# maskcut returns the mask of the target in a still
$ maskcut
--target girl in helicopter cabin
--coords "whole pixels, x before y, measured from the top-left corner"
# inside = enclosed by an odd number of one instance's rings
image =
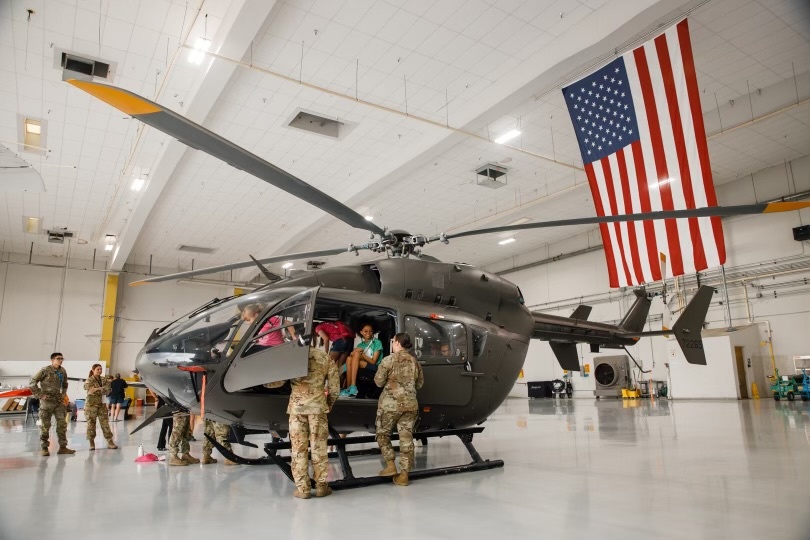
[[[95,450],[96,420],[100,423],[103,434],[110,449],[117,449],[118,447],[114,443],[106,408],[101,398],[110,392],[110,382],[106,379],[102,377],[102,366],[98,363],[93,365],[83,386],[87,392],[84,410],[87,423],[87,427],[86,432],[90,451]]]

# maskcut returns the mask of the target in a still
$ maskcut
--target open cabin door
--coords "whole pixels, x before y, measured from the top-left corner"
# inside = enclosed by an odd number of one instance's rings
[[[308,371],[309,343],[315,302],[318,288],[315,287],[296,294],[264,310],[247,330],[238,347],[238,352],[224,377],[223,383],[226,392],[235,392],[248,388],[304,376]]]

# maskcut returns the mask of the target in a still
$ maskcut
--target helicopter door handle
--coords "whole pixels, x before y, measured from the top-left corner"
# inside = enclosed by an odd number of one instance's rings
[[[468,377],[480,377],[485,375],[485,373],[481,372],[467,372],[465,371],[460,373],[461,376]]]

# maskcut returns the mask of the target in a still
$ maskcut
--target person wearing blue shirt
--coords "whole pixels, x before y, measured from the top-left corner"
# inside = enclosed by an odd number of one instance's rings
[[[340,397],[356,397],[358,392],[356,385],[357,373],[359,368],[375,370],[380,360],[383,347],[379,339],[374,338],[374,332],[373,327],[369,324],[365,324],[359,332],[362,340],[353,351],[346,362],[347,370],[347,388],[341,391]]]

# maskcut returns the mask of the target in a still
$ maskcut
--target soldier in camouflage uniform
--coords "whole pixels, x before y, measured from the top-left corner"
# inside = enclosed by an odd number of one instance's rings
[[[169,441],[169,466],[183,466],[200,463],[200,460],[190,455],[189,452],[190,447],[189,442],[191,437],[189,413],[184,411],[178,411],[173,414],[173,426],[171,435]]]
[[[327,414],[332,408],[339,394],[339,377],[336,365],[323,350],[311,347],[309,352],[308,371],[306,376],[291,380],[292,389],[288,407],[291,448],[291,466],[296,489],[293,495],[298,498],[307,499],[311,497],[307,447],[310,443],[316,489],[316,498],[330,495],[332,491],[328,484],[328,468],[327,443],[328,435]],[[328,386],[328,395],[323,391]]]
[[[413,430],[418,414],[417,392],[424,383],[423,371],[418,361],[406,351],[411,348],[411,337],[406,333],[399,333],[394,338],[392,349],[393,353],[381,361],[374,379],[377,386],[383,388],[379,401],[376,420],[376,438],[382,455],[386,462],[386,468],[379,472],[379,476],[392,476],[394,484],[408,486],[408,473],[413,466],[414,456]],[[396,424],[400,442],[400,473],[396,468],[394,451],[391,442],[391,431]]]
[[[118,449],[117,445],[114,444],[106,407],[102,400],[102,396],[107,395],[110,391],[110,382],[108,378],[101,378],[102,366],[99,364],[94,364],[84,384],[87,394],[84,409],[87,422],[87,435],[90,451],[95,450],[96,422],[97,418],[101,426],[103,434],[110,449]]]
[[[40,435],[42,456],[49,456],[49,433],[51,425],[51,417],[56,415],[56,430],[59,443],[58,454],[74,454],[75,451],[67,447],[66,395],[68,384],[67,374],[62,365],[63,357],[61,353],[56,352],[51,355],[51,365],[41,369],[31,379],[29,385],[32,395],[40,400],[39,417],[41,422]]]
[[[206,418],[205,421],[205,435],[215,439],[221,445],[231,451],[231,445],[229,441],[230,428],[227,424],[216,422]],[[203,438],[203,456],[200,462],[204,465],[217,463],[216,459],[212,457],[213,445],[207,436]],[[238,463],[225,458],[224,463],[227,465],[238,465]]]

